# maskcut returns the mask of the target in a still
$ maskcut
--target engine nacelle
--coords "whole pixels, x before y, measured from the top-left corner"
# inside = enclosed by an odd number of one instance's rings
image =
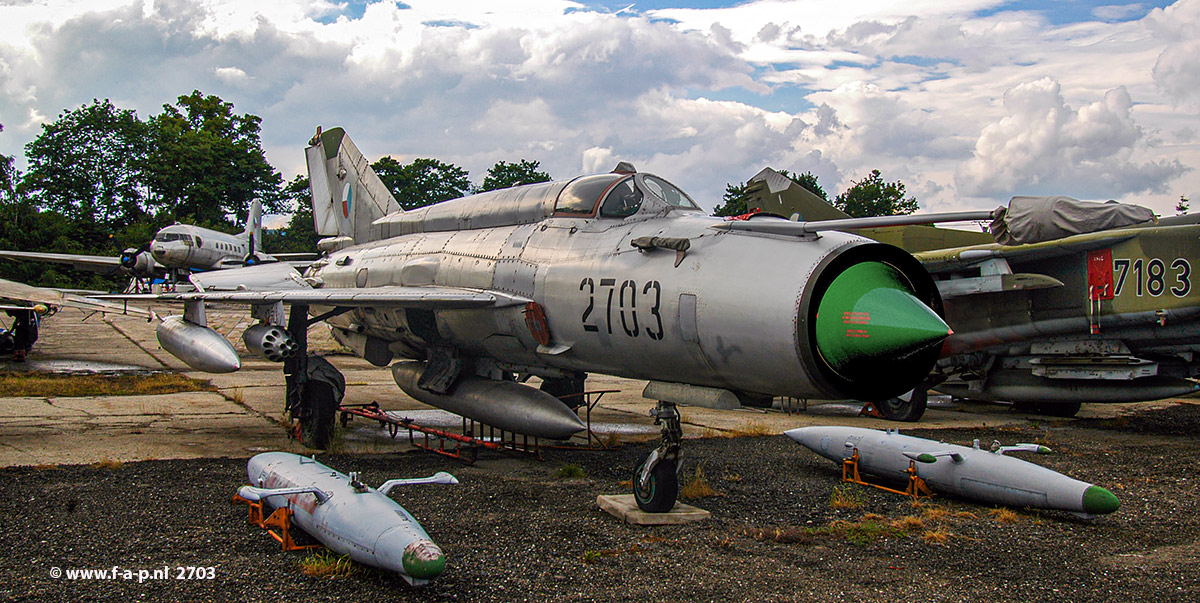
[[[143,277],[150,277],[155,276],[157,262],[153,258],[150,252],[146,250],[140,250],[136,248],[130,248],[123,251],[120,258],[120,264],[123,269],[134,276]]]
[[[243,341],[248,351],[274,362],[282,362],[287,358],[294,357],[298,350],[298,346],[291,334],[279,326],[266,324],[257,324],[246,329],[243,334]]]

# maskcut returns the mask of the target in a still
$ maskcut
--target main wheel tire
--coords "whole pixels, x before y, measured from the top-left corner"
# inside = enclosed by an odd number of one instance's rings
[[[1081,402],[1070,402],[1068,403],[1039,403],[1037,406],[1037,412],[1042,415],[1067,418],[1075,416],[1081,408]]]
[[[899,397],[886,399],[877,403],[877,407],[886,420],[906,422],[917,422],[923,415],[927,406],[928,390],[919,387],[911,392],[908,400]]]
[[[662,460],[653,469],[649,480],[644,489],[638,487],[642,464],[634,471],[633,487],[635,499],[640,509],[645,512],[652,513],[665,513],[670,511],[676,503],[679,487],[675,460]]]
[[[303,403],[305,407],[299,415],[299,434],[301,443],[307,447],[324,450],[329,447],[332,440],[335,426],[335,417],[338,406],[334,388],[330,384],[312,379],[305,384],[303,395]]]

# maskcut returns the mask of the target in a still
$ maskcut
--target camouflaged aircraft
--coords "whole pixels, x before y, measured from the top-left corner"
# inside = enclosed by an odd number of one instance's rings
[[[1188,379],[1200,373],[1200,292],[1196,292],[1193,266],[1200,261],[1200,216],[1183,216],[1154,220],[1152,212],[1138,207],[1147,221],[1028,243],[999,244],[991,234],[923,226],[853,229],[854,233],[910,250],[934,278],[944,303],[945,318],[955,333],[946,339],[941,356],[929,378],[912,393],[879,403],[884,416],[898,420],[917,421],[924,411],[929,387],[962,398],[1011,403],[1028,410],[1056,416],[1073,416],[1084,402],[1129,402],[1161,399],[1196,392],[1200,386]],[[846,221],[847,216],[791,180],[768,167],[747,182],[747,204],[751,209],[806,220]],[[1119,208],[1114,204],[1095,204],[1082,211],[1082,216]]]
[[[646,396],[659,401],[653,414],[663,430],[663,441],[636,470],[633,486],[639,507],[652,512],[668,511],[675,504],[681,440],[679,404],[721,406],[770,403],[772,396],[885,399],[913,389],[931,370],[949,330],[939,315],[940,303],[935,286],[921,265],[901,249],[835,230],[837,222],[818,225],[779,220],[726,221],[706,215],[687,194],[664,179],[621,163],[614,172],[487,192],[408,211],[402,209],[341,128],[318,132],[306,150],[317,230],[325,254],[302,274],[285,265],[263,265],[191,276],[198,292],[156,296],[184,302],[184,315],[165,318],[157,331],[163,347],[191,366],[212,371],[236,370],[240,364],[231,344],[205,325],[205,303],[246,304],[261,322],[245,331],[247,349],[284,364],[288,411],[299,421],[305,442],[319,448],[328,444],[345,381],[326,360],[307,354],[307,328],[318,320],[328,323],[335,338],[377,367],[389,367],[399,387],[417,400],[510,432],[541,438],[565,438],[585,428],[577,413],[588,372],[649,380]],[[531,375],[541,379],[540,388],[524,384]],[[978,220],[978,213],[943,217]]]

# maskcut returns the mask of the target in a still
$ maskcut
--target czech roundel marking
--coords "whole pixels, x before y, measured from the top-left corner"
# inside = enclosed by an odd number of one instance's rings
[[[345,218],[349,218],[353,199],[353,182],[347,182],[343,189],[342,202],[342,210]]]

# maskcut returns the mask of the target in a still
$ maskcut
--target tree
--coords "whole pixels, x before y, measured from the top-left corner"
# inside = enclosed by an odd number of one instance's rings
[[[39,207],[55,211],[85,227],[85,235],[93,238],[115,227],[141,221],[152,208],[148,203],[144,168],[151,149],[150,133],[146,124],[138,119],[134,111],[116,108],[109,100],[94,102],[60,114],[56,121],[42,126],[42,133],[25,147],[29,168],[20,183],[20,189]]]
[[[793,176],[785,170],[780,173],[782,173],[822,199],[828,201],[828,197],[826,191],[818,184],[818,177],[810,172],[806,172],[798,176]]]
[[[1177,215],[1186,215],[1189,210],[1189,198],[1185,196],[1181,195],[1176,207]]]
[[[177,105],[164,105],[161,113],[150,120],[156,147],[149,162],[147,175],[158,201],[172,212],[175,218],[213,227],[235,228],[245,221],[251,200],[260,199],[267,212],[280,212],[284,206],[280,187],[283,179],[266,160],[259,137],[261,118],[252,114],[235,115],[233,104],[195,90],[191,94],[178,97]]]
[[[726,190],[723,196],[723,204],[715,208],[713,215],[719,217],[726,217],[742,215],[748,213],[749,209],[747,203],[745,193],[747,186],[744,182],[737,185],[727,184]]]
[[[867,217],[910,214],[919,208],[915,198],[905,198],[905,185],[899,181],[891,182],[884,182],[879,170],[872,170],[868,177],[855,183],[843,193],[837,196],[832,205],[853,217]]]
[[[464,196],[470,192],[471,187],[467,171],[457,166],[434,159],[419,158],[408,164],[401,164],[390,156],[386,156],[371,165],[372,168],[392,193],[402,208],[406,210],[413,209]]]
[[[263,249],[269,253],[293,253],[314,252],[319,238],[315,231],[309,182],[307,176],[297,176],[283,188],[283,194],[288,204],[293,210],[289,224],[281,231],[264,231]]]
[[[0,203],[10,202],[15,199],[15,187],[18,176],[13,163],[14,158],[12,156],[0,155]],[[0,133],[3,133],[3,124],[0,124]]]
[[[489,169],[479,190],[483,192],[527,184],[550,181],[551,177],[548,173],[537,170],[541,162],[522,159],[517,163],[508,163],[504,161],[499,161]]]

